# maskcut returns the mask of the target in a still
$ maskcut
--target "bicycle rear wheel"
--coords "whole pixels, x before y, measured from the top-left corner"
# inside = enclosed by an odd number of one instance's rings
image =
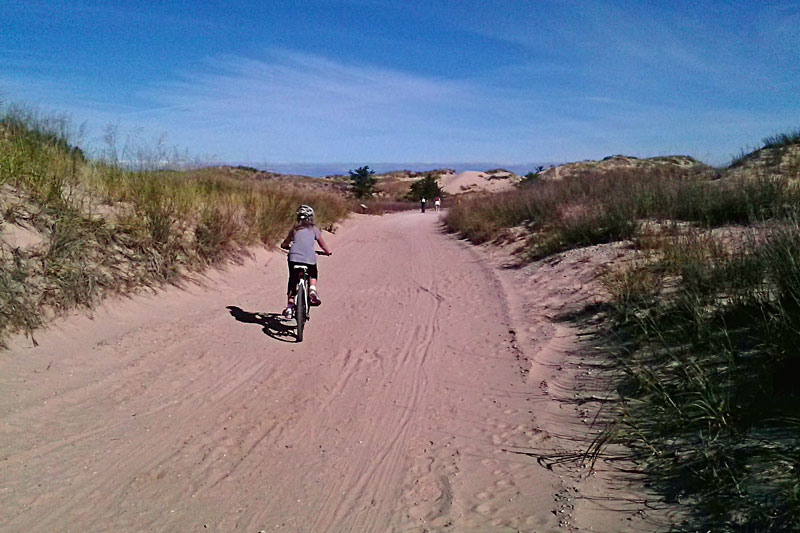
[[[301,342],[303,339],[303,335],[304,327],[307,316],[307,301],[306,288],[304,283],[299,283],[297,294],[295,297],[295,314],[297,327],[296,332],[296,338],[297,342]]]

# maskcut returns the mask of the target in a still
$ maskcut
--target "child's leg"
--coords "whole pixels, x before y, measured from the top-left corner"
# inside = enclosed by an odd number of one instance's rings
[[[318,295],[317,290],[316,284],[317,280],[316,278],[309,278],[309,300],[310,305],[315,306],[320,305],[321,302]]]
[[[293,265],[290,261],[289,266],[289,277],[287,285],[287,307],[290,307],[294,305],[295,298],[295,294],[297,283],[299,279],[299,275],[295,269],[294,270]]]
[[[318,278],[318,269],[316,264],[309,267],[309,292],[312,292],[316,294],[316,286]]]

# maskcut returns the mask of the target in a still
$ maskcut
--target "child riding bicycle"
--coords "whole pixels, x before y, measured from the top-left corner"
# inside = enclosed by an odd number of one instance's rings
[[[318,278],[317,262],[314,241],[318,242],[325,255],[332,255],[322,238],[321,230],[314,225],[314,211],[309,205],[300,205],[296,211],[297,223],[290,231],[280,246],[284,249],[288,249],[288,256],[289,276],[287,293],[288,303],[283,312],[283,317],[290,318],[294,315],[294,308],[297,284],[301,272],[293,267],[297,265],[307,266],[309,275],[309,304],[316,307],[321,304],[317,291],[316,283]]]

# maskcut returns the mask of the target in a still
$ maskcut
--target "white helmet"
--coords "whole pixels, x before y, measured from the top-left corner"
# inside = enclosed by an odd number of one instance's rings
[[[304,219],[306,219],[313,223],[314,218],[314,210],[309,206],[304,204],[304,205],[299,206],[296,212],[298,221]]]

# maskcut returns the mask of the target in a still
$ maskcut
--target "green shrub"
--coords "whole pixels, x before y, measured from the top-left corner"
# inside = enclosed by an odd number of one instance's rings
[[[374,187],[377,180],[374,177],[375,172],[367,166],[363,166],[354,170],[350,170],[349,173],[353,195],[357,198],[366,198],[372,196]]]
[[[430,199],[443,196],[444,194],[438,183],[437,178],[434,174],[429,173],[423,178],[411,184],[409,193],[406,195],[410,200],[419,201],[423,198]]]

